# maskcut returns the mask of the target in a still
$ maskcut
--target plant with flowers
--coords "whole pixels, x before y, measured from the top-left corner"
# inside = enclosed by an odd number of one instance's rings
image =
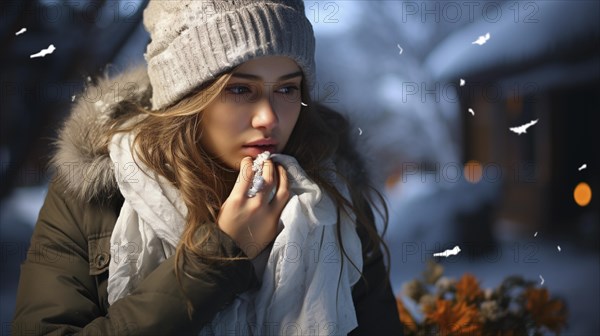
[[[460,335],[541,335],[546,332],[553,332],[557,335],[566,326],[567,310],[563,300],[551,298],[546,288],[539,288],[536,282],[526,280],[520,276],[510,276],[504,279],[498,287],[493,289],[482,289],[476,277],[466,272],[459,280],[443,276],[443,266],[430,260],[423,274],[423,279],[416,279],[404,284],[402,297],[397,297],[397,306],[406,336],[443,335],[447,336]]]

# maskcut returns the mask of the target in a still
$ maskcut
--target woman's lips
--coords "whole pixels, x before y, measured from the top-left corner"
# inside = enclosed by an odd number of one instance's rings
[[[260,145],[261,146],[243,146],[242,148],[242,152],[244,156],[248,156],[255,157],[261,153],[268,151],[272,153],[276,152],[277,149],[275,145],[268,145],[264,146]]]
[[[248,142],[242,146],[242,150],[245,156],[257,157],[255,156],[266,151],[272,153],[276,152],[278,144],[276,140],[270,137],[260,138]]]

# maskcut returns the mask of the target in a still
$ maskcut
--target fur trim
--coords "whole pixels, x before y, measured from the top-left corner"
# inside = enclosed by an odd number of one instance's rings
[[[60,131],[56,143],[57,151],[50,163],[56,171],[56,178],[65,188],[67,192],[77,199],[85,202],[111,196],[118,192],[118,188],[114,174],[113,165],[106,147],[104,136],[110,128],[110,122],[115,118],[132,112],[134,104],[150,108],[151,89],[145,66],[139,66],[113,78],[104,77],[99,79],[97,84],[88,86],[78,98],[70,115],[64,123]]]

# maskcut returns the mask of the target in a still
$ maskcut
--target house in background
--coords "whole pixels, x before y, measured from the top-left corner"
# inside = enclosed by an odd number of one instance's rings
[[[594,144],[600,143],[600,136],[596,129],[600,124],[600,117],[597,113],[600,106],[600,3],[592,1],[539,1],[526,4],[506,3],[501,10],[506,14],[496,22],[482,20],[453,32],[428,55],[425,63],[438,81],[452,80],[458,77],[466,79],[466,85],[459,89],[463,140],[463,161],[474,160],[489,168],[490,178],[494,178],[496,167],[501,168],[503,180],[501,203],[498,215],[500,229],[517,234],[528,235],[538,230],[560,235],[571,235],[588,244],[593,244],[600,231],[599,223],[600,204],[596,199],[588,204],[575,202],[574,193],[579,183],[587,183],[592,191],[600,192],[597,168],[600,163],[600,153]],[[485,32],[492,36],[487,43],[462,49],[455,48],[456,44],[467,43]],[[528,123],[537,119],[536,124],[521,134],[511,133],[510,128]],[[473,108],[475,115],[464,113],[469,108]],[[515,16],[517,7],[522,16]],[[590,168],[578,170],[584,164]]]

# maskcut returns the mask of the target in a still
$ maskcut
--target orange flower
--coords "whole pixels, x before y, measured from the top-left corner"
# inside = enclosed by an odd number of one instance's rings
[[[482,335],[482,326],[481,319],[477,310],[476,307],[468,305],[465,301],[460,301],[455,304],[451,301],[443,300],[438,298],[436,302],[436,310],[426,314],[427,321],[433,323],[439,327],[439,335]]]
[[[416,323],[402,302],[401,298],[397,297],[396,300],[398,310],[401,322],[404,327],[411,331],[416,331],[417,327]]]
[[[468,303],[472,303],[478,298],[482,297],[483,293],[479,286],[477,279],[473,275],[469,273],[465,273],[457,283],[456,286],[456,297],[459,302],[464,301]]]
[[[534,288],[528,288],[525,292],[526,304],[526,308],[531,314],[535,322],[538,327],[544,326],[557,333],[566,325],[566,319],[565,308],[563,304],[560,300],[549,300],[548,290],[545,288],[538,289]]]

